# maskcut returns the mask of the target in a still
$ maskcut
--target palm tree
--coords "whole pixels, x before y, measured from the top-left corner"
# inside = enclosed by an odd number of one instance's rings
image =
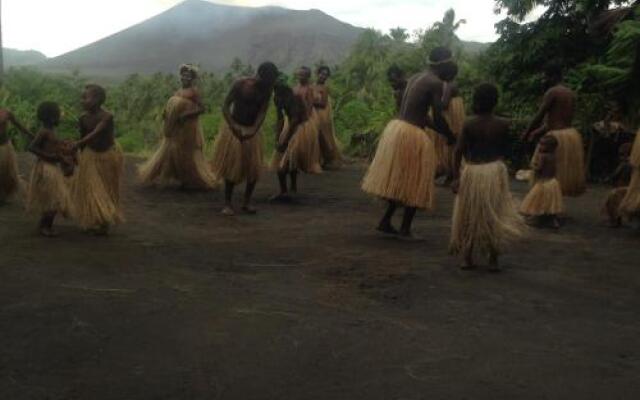
[[[445,14],[443,19],[441,22],[437,22],[433,25],[433,29],[439,33],[440,38],[442,46],[451,47],[457,40],[456,31],[460,28],[462,24],[466,24],[467,20],[463,19],[456,21],[456,15],[454,9],[449,9]]]
[[[397,42],[404,43],[409,37],[409,35],[405,29],[401,27],[396,27],[398,28],[392,28],[390,31],[390,35],[393,40]]]

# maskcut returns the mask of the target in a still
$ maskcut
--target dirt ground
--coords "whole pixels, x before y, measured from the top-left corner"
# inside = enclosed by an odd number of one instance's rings
[[[106,239],[83,234],[70,221],[59,224],[60,238],[44,239],[35,235],[36,217],[25,215],[17,203],[0,208],[0,399],[96,400],[235,399],[401,400],[438,399],[639,399],[640,391],[640,234],[628,229],[611,230],[603,224],[599,211],[607,189],[594,187],[584,197],[567,201],[571,218],[561,232],[535,231],[504,256],[504,273],[462,272],[447,251],[453,197],[447,189],[439,189],[435,214],[419,214],[414,230],[426,239],[423,243],[408,243],[380,237],[373,230],[383,206],[358,190],[364,167],[356,164],[318,177],[301,177],[302,196],[292,205],[269,204],[267,200],[277,190],[274,174],[265,174],[256,194],[259,215],[227,218],[219,214],[223,194],[144,189],[134,185],[134,159],[129,159],[124,205],[128,221]],[[514,191],[520,199],[527,186],[514,183]],[[22,156],[22,171],[26,176],[30,157]]]

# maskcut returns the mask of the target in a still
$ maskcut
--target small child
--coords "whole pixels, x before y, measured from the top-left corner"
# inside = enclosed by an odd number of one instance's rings
[[[633,167],[630,162],[630,158],[632,147],[632,143],[626,143],[621,145],[618,151],[619,159],[619,164],[614,173],[610,176],[608,180],[615,188],[608,195],[602,211],[608,218],[610,227],[615,228],[621,227],[623,223],[623,216],[620,207],[624,198],[628,195],[628,187],[630,183],[633,171]]]
[[[539,227],[549,224],[556,230],[561,226],[557,215],[564,213],[564,207],[562,193],[559,182],[556,178],[556,163],[555,152],[558,146],[558,141],[553,135],[546,135],[541,138],[539,143],[537,155],[532,162],[532,166],[534,173],[534,184],[522,203],[520,209],[520,213],[526,216],[529,224]]]
[[[38,227],[40,234],[46,237],[51,237],[57,235],[52,226],[56,215],[60,212],[64,217],[69,216],[71,205],[70,194],[64,171],[72,174],[74,165],[73,146],[58,139],[55,133],[55,127],[59,124],[60,116],[60,110],[58,104],[51,102],[45,102],[39,105],[37,112],[37,117],[42,126],[29,148],[30,152],[36,155],[38,159],[32,171],[29,186],[27,205],[27,210],[34,213],[39,213],[41,217]]]

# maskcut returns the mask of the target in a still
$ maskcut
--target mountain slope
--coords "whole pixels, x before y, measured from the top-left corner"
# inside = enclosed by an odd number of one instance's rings
[[[314,63],[321,59],[329,63],[339,63],[346,55],[362,30],[339,21],[317,10],[301,11],[272,7],[254,8],[226,6],[198,0],[187,0],[164,13],[116,34],[79,49],[50,60],[41,65],[46,70],[59,72],[77,69],[88,75],[118,76],[135,73],[174,72],[179,64],[185,62],[200,64],[203,69],[214,71],[224,71],[236,57],[255,66],[264,60],[271,60],[285,70],[290,70],[299,65]]]
[[[31,50],[26,51],[4,48],[3,51],[4,60],[4,64],[6,68],[30,65],[41,63],[47,59],[45,55],[37,51]]]

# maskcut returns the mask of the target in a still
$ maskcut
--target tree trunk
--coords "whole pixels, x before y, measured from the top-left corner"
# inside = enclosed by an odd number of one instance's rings
[[[3,84],[4,78],[4,50],[2,38],[2,0],[0,0],[0,88]]]

